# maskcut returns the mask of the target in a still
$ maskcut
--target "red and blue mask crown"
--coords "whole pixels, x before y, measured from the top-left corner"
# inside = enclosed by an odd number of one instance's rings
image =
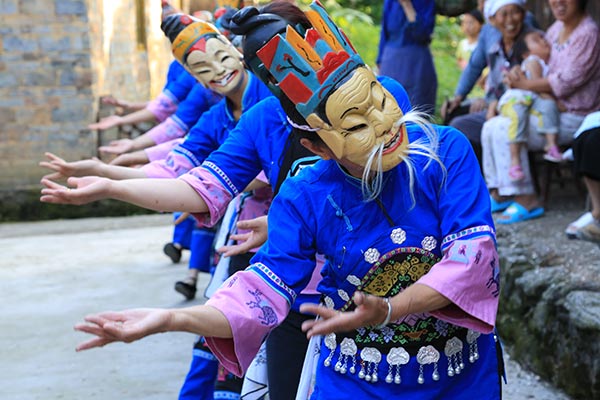
[[[285,33],[277,34],[255,53],[275,80],[274,85],[284,93],[296,106],[301,115],[305,118],[316,110],[319,105],[339,83],[343,81],[351,72],[364,63],[345,35],[333,22],[319,1],[314,1],[305,13],[312,26],[302,34],[295,30],[291,25],[287,26]]]

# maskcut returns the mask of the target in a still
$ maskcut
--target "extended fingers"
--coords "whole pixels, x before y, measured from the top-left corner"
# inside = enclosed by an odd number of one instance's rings
[[[65,177],[59,172],[55,172],[53,173],[47,174],[43,176],[43,179],[54,180],[58,180]]]
[[[84,342],[80,344],[76,347],[76,351],[82,351],[87,350],[93,348],[106,346],[104,345],[114,342],[115,340],[108,338],[100,337],[96,337]]]

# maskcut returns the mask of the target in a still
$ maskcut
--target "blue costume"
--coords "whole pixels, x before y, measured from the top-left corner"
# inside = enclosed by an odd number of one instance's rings
[[[208,204],[220,203],[210,207],[212,211],[210,216],[196,215],[208,225],[216,224],[230,200],[239,194],[262,169],[265,173],[273,189],[277,191],[277,182],[297,173],[305,167],[314,164],[319,158],[312,154],[294,157],[288,165],[285,164],[286,154],[294,146],[292,131],[280,102],[274,96],[262,101],[247,112],[243,114],[236,128],[229,135],[222,146],[211,154],[202,165],[181,177],[200,192]],[[306,336],[296,327],[301,322],[303,314],[299,313],[299,306],[304,302],[318,302],[320,295],[314,289],[304,291],[298,295],[292,307],[291,319],[281,326],[282,331],[275,330],[267,342],[268,359],[285,358],[287,365],[285,369],[275,366],[286,378],[276,377],[276,383],[270,382],[270,391],[277,393],[277,384],[291,386],[286,389],[295,391],[300,374],[292,372],[302,368],[303,350],[307,345]],[[385,77],[378,78],[397,100],[402,110],[407,111],[411,108],[406,91],[395,81]],[[203,193],[208,187],[217,186],[223,191],[222,197],[213,191]],[[290,350],[302,351],[301,357],[290,357]],[[286,343],[285,352],[278,346],[282,341]],[[293,340],[296,344],[294,349],[289,348]],[[273,376],[269,362],[269,377]],[[209,186],[203,185],[209,181]]]
[[[178,61],[174,60],[170,64],[168,69],[166,82],[160,94],[154,99],[147,104],[146,109],[154,115],[157,121],[162,122],[175,113],[180,102],[184,101],[190,92],[197,83],[196,79],[186,71]]]
[[[410,97],[411,104],[433,114],[436,102],[437,82],[437,77],[433,60],[429,47],[435,23],[435,10],[434,0],[421,0],[412,2],[416,12],[416,19],[413,23],[408,21],[403,9],[397,0],[384,0],[379,47],[379,51],[376,62],[379,67],[379,73],[395,79],[403,85]]]
[[[163,89],[163,93],[170,95],[174,101],[179,102],[183,101],[187,96],[189,92],[197,82],[196,78],[189,74],[181,64],[177,60],[173,60],[169,66],[167,73],[167,81]]]
[[[364,202],[359,179],[347,175],[335,161],[320,161],[284,183],[269,212],[269,239],[253,259],[250,268],[233,276],[207,303],[224,313],[232,326],[233,339],[207,338],[207,343],[228,369],[240,374],[263,339],[285,316],[311,277],[316,253],[324,254],[327,260],[318,289],[328,307],[343,310],[352,309],[352,295],[357,289],[382,297],[393,296],[415,282],[430,286],[452,301],[452,305],[430,313],[408,315],[381,328],[361,328],[347,333],[326,335],[320,346],[320,354],[316,367],[316,384],[311,399],[352,398],[394,398],[402,395],[412,399],[467,399],[500,399],[499,366],[496,338],[492,332],[499,291],[499,272],[493,224],[485,182],[477,172],[477,162],[464,137],[449,127],[436,127],[439,137],[438,155],[445,168],[421,155],[411,156],[415,167],[415,189],[411,196],[407,166],[405,162],[384,174],[384,188],[378,201]],[[408,141],[426,140],[420,127],[408,124]]]

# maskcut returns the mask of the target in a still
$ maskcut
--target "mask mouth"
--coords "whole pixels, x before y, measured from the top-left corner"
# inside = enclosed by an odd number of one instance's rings
[[[393,128],[391,128],[396,130],[396,132],[391,138],[383,147],[383,153],[381,154],[385,155],[390,153],[394,151],[402,144],[403,140],[402,133],[401,135],[402,130],[400,126],[396,126]]]
[[[236,75],[237,75],[238,71],[232,71],[232,72],[226,75],[226,76],[219,80],[215,80],[211,81],[211,85],[213,86],[217,86],[224,87],[231,82]]]

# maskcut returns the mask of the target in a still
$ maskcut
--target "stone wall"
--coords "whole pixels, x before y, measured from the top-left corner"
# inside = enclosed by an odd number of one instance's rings
[[[568,241],[562,231],[567,224],[578,216],[579,212],[549,211],[545,217],[524,223],[497,227],[499,252],[501,259],[502,281],[500,305],[497,323],[500,336],[510,350],[511,358],[566,392],[574,399],[588,400],[600,398],[600,261],[600,252],[595,244],[574,240]]]
[[[0,5],[0,140],[0,193],[35,189],[44,171],[37,166],[45,151],[52,151],[70,160],[85,158],[95,154],[97,143],[97,133],[86,130],[86,125],[95,120],[99,96],[109,93],[128,100],[145,101],[159,92],[171,57],[168,42],[160,30],[160,2],[151,0],[138,1],[134,0],[1,0]],[[137,15],[141,15],[142,35],[138,29]]]

